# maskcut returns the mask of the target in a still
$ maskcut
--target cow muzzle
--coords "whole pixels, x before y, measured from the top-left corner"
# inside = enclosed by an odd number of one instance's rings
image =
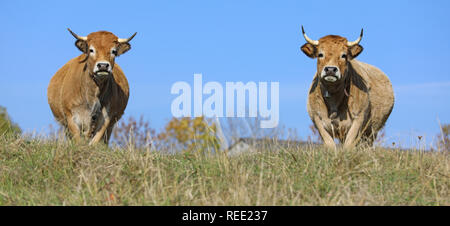
[[[339,68],[334,66],[325,66],[322,71],[321,74],[321,79],[325,80],[324,81],[332,83],[337,81],[341,79],[341,74]]]
[[[98,78],[102,78],[107,76],[111,74],[112,68],[109,62],[105,61],[98,61],[95,66],[93,71],[94,75]]]

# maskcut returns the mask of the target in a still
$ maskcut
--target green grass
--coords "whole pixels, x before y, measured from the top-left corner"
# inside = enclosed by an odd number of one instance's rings
[[[260,153],[228,157],[222,153],[206,156],[196,153],[167,154],[145,150],[109,148],[101,145],[93,147],[85,144],[76,145],[69,142],[60,142],[44,139],[29,139],[0,137],[0,205],[450,205],[450,161],[448,152],[426,152],[418,150],[404,151],[380,149],[328,150],[321,148],[293,148],[285,149],[275,146],[270,150],[260,150]]]

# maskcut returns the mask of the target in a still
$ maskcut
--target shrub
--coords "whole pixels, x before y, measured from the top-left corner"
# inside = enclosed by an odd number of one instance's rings
[[[146,147],[151,146],[152,140],[157,135],[154,129],[150,128],[148,121],[145,121],[143,116],[141,115],[138,122],[133,116],[129,116],[127,120],[120,120],[117,124],[113,131],[112,138],[114,143],[118,145],[123,147],[128,145],[132,145],[136,148],[142,148]]]
[[[437,144],[438,150],[447,151],[447,152],[450,151],[450,124],[443,124],[445,125],[441,126],[441,132],[438,136],[438,139]]]
[[[179,150],[184,150],[189,152],[198,151],[204,152],[208,152],[212,150],[217,151],[220,147],[218,139],[216,135],[216,127],[213,123],[208,123],[203,117],[189,118],[185,117],[180,119],[174,118],[167,124],[164,131],[158,135],[158,140],[163,143],[164,143],[166,147],[175,148]]]
[[[19,126],[11,120],[7,112],[6,108],[0,106],[0,134],[3,135],[21,134],[22,131],[21,130]]]
[[[113,132],[113,142],[122,147],[131,145],[136,148],[142,148],[149,147],[155,150],[182,150],[187,151],[202,150],[206,151],[217,150],[219,149],[219,142],[216,136],[216,127],[212,123],[208,123],[203,117],[191,118],[174,118],[170,120],[162,131],[158,133],[149,126],[149,122],[144,120],[143,116],[141,116],[138,122],[134,117],[130,116],[128,119],[119,121]]]

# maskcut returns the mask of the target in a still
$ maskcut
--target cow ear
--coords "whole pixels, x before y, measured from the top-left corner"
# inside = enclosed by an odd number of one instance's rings
[[[358,45],[355,45],[349,48],[350,55],[352,59],[356,58],[363,50],[363,47],[361,45],[357,44]]]
[[[129,43],[125,42],[126,43],[120,43],[118,46],[117,56],[119,56],[125,53],[129,50],[131,49],[131,45]]]
[[[304,44],[301,48],[301,49],[305,55],[311,58],[316,58],[317,56],[317,47],[309,43]]]
[[[88,45],[86,41],[78,39],[75,43],[76,47],[82,52],[87,54],[88,52]]]

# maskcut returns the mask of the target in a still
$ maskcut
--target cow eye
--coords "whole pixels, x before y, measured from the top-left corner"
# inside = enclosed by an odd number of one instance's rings
[[[90,49],[90,52],[93,53],[95,51],[92,49]]]
[[[347,55],[346,54],[342,54],[341,58],[345,58],[343,59],[347,58]]]
[[[112,54],[115,55],[117,55],[117,51],[116,50],[112,50]]]
[[[324,56],[322,53],[319,53],[318,57],[321,58]]]

